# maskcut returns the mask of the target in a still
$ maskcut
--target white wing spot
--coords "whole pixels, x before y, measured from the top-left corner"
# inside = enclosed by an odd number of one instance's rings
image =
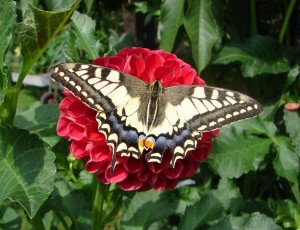
[[[208,110],[211,111],[215,110],[215,108],[210,102],[206,100],[202,100],[202,101]]]
[[[248,106],[247,109],[248,111],[252,111],[250,110],[254,109],[250,106]]]
[[[220,108],[222,107],[222,105],[219,101],[215,100],[211,100],[211,102],[215,107]]]
[[[80,68],[82,69],[86,69],[90,67],[87,65],[81,65]]]
[[[198,114],[199,113],[197,109],[196,109],[194,105],[191,101],[190,99],[186,98],[181,102],[182,109],[183,108],[185,112],[185,113],[189,113],[191,116],[192,117]]]
[[[101,89],[101,93],[105,96],[113,91],[113,90],[119,86],[119,85],[115,83],[110,83],[112,84],[109,84]]]
[[[61,77],[65,75],[64,72],[59,72],[59,74]]]
[[[175,125],[178,120],[178,116],[177,112],[175,108],[172,104],[167,103],[165,111],[165,115],[168,120],[169,121],[171,125]],[[174,128],[175,130],[175,127]]]
[[[197,109],[200,114],[207,112],[209,110],[203,105],[202,101],[201,103],[198,99],[193,98],[192,100],[195,105]]]
[[[174,149],[174,153],[177,154],[175,153],[183,154],[184,152],[182,147],[178,146]]]
[[[258,109],[258,105],[256,104],[254,104],[254,108],[257,109]]]
[[[201,131],[206,129],[207,127],[207,125],[203,125],[199,127],[199,128],[197,129]]]
[[[226,97],[227,100],[233,105],[237,103],[237,101],[230,97]]]
[[[211,96],[211,99],[218,99],[219,95],[219,94],[218,90],[215,89],[214,88]]]
[[[57,66],[54,70],[54,73],[57,73],[59,69]]]
[[[224,118],[220,118],[219,117],[218,122],[222,122],[226,120]]]
[[[71,84],[73,86],[77,85],[76,84],[74,81],[70,81],[69,84]]]
[[[231,97],[235,96],[234,95],[234,93],[230,91],[227,91],[226,94]]]
[[[209,125],[210,126],[215,126],[217,123],[213,121],[214,122],[210,122]]]
[[[231,105],[230,104],[228,101],[224,100],[223,102],[225,106]]]
[[[84,80],[88,79],[89,75],[85,74],[87,75],[85,75],[79,76]]]
[[[159,159],[155,158],[151,158],[147,161],[150,162],[162,163],[161,162]],[[152,155],[153,155],[153,154],[152,153]]]
[[[246,102],[244,100],[240,100],[239,103],[242,104]]]
[[[81,88],[78,84],[75,88],[79,91],[81,91]]]
[[[85,97],[87,97],[87,92],[83,91],[80,93]]]
[[[99,104],[95,104],[95,107],[99,110],[103,110],[103,109]]]
[[[76,74],[79,76],[83,75],[89,72],[86,70],[78,70],[80,71],[76,71]]]
[[[64,80],[68,82],[70,79],[70,78],[66,76],[65,78],[64,76]]]
[[[126,88],[125,86],[121,86],[117,88],[108,95],[114,104],[118,104],[116,103],[122,100],[120,99],[122,99],[126,96],[127,92]]]
[[[108,140],[113,141],[116,143],[118,142],[118,137],[116,133],[111,133],[113,134],[109,135]]]
[[[206,93],[205,95],[204,87],[196,87],[194,90],[194,92],[192,96],[198,98],[206,98]]]
[[[92,85],[93,85],[99,82],[101,80],[98,78],[94,78],[96,77],[88,79],[88,83]]]
[[[123,150],[127,150],[127,148],[128,148],[126,143],[124,142],[123,142],[119,144],[116,150],[116,152],[123,151]]]
[[[239,112],[235,111],[234,113],[233,111],[233,116],[235,116],[239,115]]]
[[[105,86],[110,82],[107,81],[101,81],[101,82],[94,84],[93,87],[98,90],[99,90]]]
[[[227,114],[226,117],[226,119],[228,119],[232,117],[232,115],[231,114]]]
[[[87,98],[87,99],[90,103],[94,104],[94,100],[91,98]]]
[[[101,68],[97,68],[94,73],[95,77],[100,78],[101,78],[101,71],[102,69]]]
[[[241,109],[240,112],[241,114],[246,112],[246,110],[245,109]]]
[[[115,71],[112,70],[106,78],[108,81],[114,82],[118,83],[120,81],[119,76],[120,76],[119,72]]]

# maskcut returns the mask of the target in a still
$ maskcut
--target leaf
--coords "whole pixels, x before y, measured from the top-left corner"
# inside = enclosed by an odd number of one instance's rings
[[[71,27],[77,37],[77,47],[82,49],[87,53],[87,57],[92,60],[97,58],[98,56],[99,45],[98,41],[95,36],[95,27],[96,25],[94,20],[93,20],[88,16],[75,11],[71,19],[72,19]]]
[[[201,72],[206,66],[210,60],[213,47],[220,38],[218,28],[212,16],[211,9],[212,0],[192,0],[187,2],[189,3],[187,14],[186,12],[184,20],[184,26],[191,41],[192,45],[192,50],[193,58],[197,66],[199,72]]]
[[[12,28],[15,22],[16,16],[16,12],[15,14],[16,8],[16,3],[13,1],[7,0],[3,0],[5,1],[1,1],[0,8],[0,26],[1,30],[0,37],[0,72],[3,68],[5,60],[5,56],[10,45],[10,43],[12,36]]]
[[[269,137],[273,137],[275,134],[277,130],[277,129],[274,123],[272,122],[263,120],[260,116],[254,118],[241,121],[238,123],[233,124],[232,126],[240,130],[245,130],[245,132],[253,134],[263,134],[268,136]]]
[[[163,2],[161,9],[161,16],[159,28],[160,38],[160,49],[170,52],[172,51],[178,32],[179,27],[183,24],[183,16],[185,0],[167,0]]]
[[[76,0],[68,9],[62,10],[55,12],[48,12],[37,8],[31,5],[30,4],[28,8],[25,13],[23,22],[19,23],[18,29],[19,31],[19,38],[21,45],[21,51],[23,58],[22,62],[22,66],[17,84],[18,88],[20,88],[24,78],[31,68],[36,61],[41,55],[58,32],[64,25],[73,12],[77,7],[81,0]]]
[[[281,230],[282,228],[276,224],[276,222],[272,219],[263,214],[257,213],[253,213],[251,214],[246,214],[240,217],[238,217],[230,215],[225,218],[218,223],[208,229],[209,230],[237,230],[235,229],[244,230],[253,230],[264,229]]]
[[[213,64],[226,64],[234,62],[239,62],[243,65],[241,66],[244,77],[253,77],[260,74],[267,74],[265,73],[274,74],[288,72],[290,69],[288,62],[285,58],[283,51],[283,46],[276,40],[272,38],[268,37],[256,36],[251,38],[244,42],[233,42],[223,48],[216,59],[214,60]]]
[[[285,110],[284,109],[284,114],[283,118],[285,122],[286,127],[286,131],[287,131],[292,141],[293,145],[294,145],[299,156],[300,157],[300,117],[299,112],[292,112]]]
[[[207,194],[207,195],[203,197],[200,201],[196,202],[194,205],[187,207],[183,216],[180,223],[179,230],[187,230],[194,229],[198,226],[206,223],[213,220],[219,219],[222,215],[224,210],[222,205],[220,201],[215,197],[211,194]]]
[[[1,207],[0,205],[0,229],[12,229],[10,230],[16,229],[16,230],[20,228],[21,223],[21,219],[19,217],[18,213],[13,209],[9,207],[6,207],[2,205]]]
[[[275,143],[275,147],[276,147],[278,153],[276,158],[273,163],[274,164],[274,168],[277,174],[282,177],[286,178],[288,181],[296,183],[298,182],[299,170],[300,162],[299,153],[296,152],[293,147],[291,142],[288,138],[284,138],[280,139],[278,138]]]
[[[249,171],[258,169],[259,164],[263,161],[264,157],[268,152],[269,148],[272,143],[272,140],[268,138],[261,138],[250,135],[240,130],[238,130],[233,126],[227,126],[229,127],[222,128],[220,136],[214,140],[212,151],[208,158],[208,160],[211,165],[218,173],[221,177],[236,178]]]
[[[37,107],[32,108],[23,112],[18,113],[15,117],[14,121],[14,125],[19,128],[28,130],[36,134],[43,140],[49,144],[50,146],[54,146],[61,138],[56,134],[56,125],[58,120],[59,114],[58,104],[48,104],[46,105],[41,105]]]
[[[162,192],[148,191],[150,192],[138,193],[132,198],[128,207],[124,214],[121,224],[121,229],[132,230],[142,229],[146,229],[153,223],[160,220],[165,220],[168,216],[172,214],[176,207],[176,202],[173,197],[172,193],[166,192]]]
[[[239,189],[232,181],[227,178],[221,178],[221,180],[219,182],[218,187],[217,189],[212,191],[212,193],[222,204],[225,209],[228,209],[232,200],[232,199],[241,197],[241,195]]]
[[[8,68],[6,67],[5,62],[5,57],[9,47],[12,36],[12,28],[15,22],[16,16],[16,4],[14,1],[6,0],[0,3],[0,26],[1,30],[0,37],[0,88],[0,110],[2,114],[0,117],[5,116],[3,113],[6,110],[5,105],[1,106],[2,103],[4,102],[6,90],[9,88],[10,76],[10,72]]]
[[[35,135],[31,135],[26,131],[15,128],[12,128],[8,127],[0,127],[0,184],[0,203],[7,198],[20,204],[26,211],[31,218],[35,216],[36,213],[53,189],[54,183],[54,178],[56,170],[54,162],[54,154],[46,148],[43,142]]]

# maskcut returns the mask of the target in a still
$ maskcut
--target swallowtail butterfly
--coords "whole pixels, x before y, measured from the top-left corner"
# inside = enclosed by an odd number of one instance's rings
[[[225,89],[203,86],[186,85],[167,87],[162,87],[160,81],[154,81],[150,84],[128,74],[105,67],[76,63],[64,63],[54,66],[50,70],[54,81],[58,82],[80,100],[92,109],[97,111],[96,119],[98,123],[98,130],[105,135],[107,144],[111,145],[113,150],[111,173],[113,172],[116,161],[116,152],[121,152],[121,156],[131,156],[138,158],[142,155],[144,150],[147,151],[146,158],[147,162],[156,162],[161,163],[162,157],[166,149],[170,149],[173,155],[170,165],[174,167],[177,160],[185,157],[187,152],[196,148],[197,139],[201,138],[202,132],[211,131],[231,123],[259,115],[263,109],[257,101],[243,94]]]

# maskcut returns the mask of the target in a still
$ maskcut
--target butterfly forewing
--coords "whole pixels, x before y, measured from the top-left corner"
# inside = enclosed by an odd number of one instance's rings
[[[190,86],[177,86],[165,88],[164,94],[171,105],[172,104],[175,108],[181,120],[187,122],[193,130],[201,131],[202,132],[217,129],[234,122],[259,115],[263,110],[261,105],[256,101],[246,95],[237,92],[219,88],[212,87]]]
[[[127,102],[133,98],[138,96],[140,93],[148,88],[147,84],[139,79],[132,77],[128,77],[127,74],[108,68],[85,64],[75,63],[65,63],[54,66],[49,70],[53,72],[51,77],[53,80],[58,82],[72,93],[78,98],[94,110],[108,112],[113,110]]]

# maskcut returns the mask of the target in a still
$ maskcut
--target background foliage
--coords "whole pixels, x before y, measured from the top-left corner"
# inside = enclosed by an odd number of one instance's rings
[[[121,2],[117,1],[70,0],[66,1],[34,0],[21,0],[17,1],[3,0],[0,6],[0,121],[0,229],[7,229],[210,229],[300,229],[300,194],[299,190],[300,126],[299,111],[284,110],[284,104],[292,102],[299,103],[299,82],[300,4],[295,0],[251,0],[247,1],[231,0],[166,0]],[[176,53],[180,58],[193,65],[208,84],[237,90],[252,96],[264,105],[265,111],[260,117],[222,128],[220,137],[215,139],[212,153],[194,177],[181,183],[174,191],[137,193],[121,191],[113,185],[108,188],[100,185],[84,169],[84,164],[69,155],[68,143],[56,135],[55,128],[59,113],[57,104],[42,104],[39,99],[43,93],[49,90],[57,92],[57,88],[41,89],[21,85],[27,73],[45,71],[55,63],[67,61],[89,62],[96,57],[114,54],[122,47],[141,46],[153,49],[157,48]],[[11,71],[19,71],[19,78],[15,84],[11,82]],[[101,194],[100,198],[94,194]]]

